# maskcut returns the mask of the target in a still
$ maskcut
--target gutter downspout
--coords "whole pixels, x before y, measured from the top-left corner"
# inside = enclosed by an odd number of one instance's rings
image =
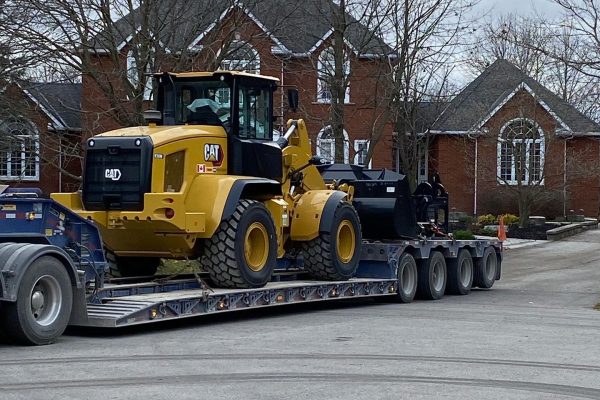
[[[477,208],[478,186],[478,138],[476,135],[475,140],[475,151],[474,172],[474,211],[473,213],[476,217],[477,213]]]

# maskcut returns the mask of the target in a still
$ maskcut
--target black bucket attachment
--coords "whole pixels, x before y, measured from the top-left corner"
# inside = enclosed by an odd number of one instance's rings
[[[346,183],[354,187],[354,195],[353,204],[358,213],[363,231],[363,238],[370,239],[380,239],[413,238],[417,237],[417,224],[415,208],[406,176],[385,169],[371,170],[356,165],[338,164],[329,164],[318,167],[325,181],[331,184],[334,180],[339,184]]]

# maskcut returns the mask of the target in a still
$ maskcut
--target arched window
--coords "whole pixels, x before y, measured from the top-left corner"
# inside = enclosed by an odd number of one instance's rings
[[[327,126],[320,131],[317,138],[316,154],[326,162],[331,163],[335,162],[335,140],[333,136],[333,130],[331,126]],[[345,129],[343,132],[344,138],[343,149],[344,147],[344,163],[349,163],[349,138],[348,134]]]
[[[39,180],[39,136],[37,130],[34,125],[27,121],[20,119],[15,119],[8,121],[0,121],[0,180],[11,181],[34,181]]]
[[[146,65],[145,71],[142,74],[142,82],[140,82],[140,72],[138,66],[138,61],[140,58],[140,50],[134,47],[127,54],[127,77],[129,81],[135,88],[139,88],[140,83],[144,87],[143,98],[145,100],[152,100],[152,77],[145,75],[152,72],[151,69],[152,60],[154,57],[154,51],[148,52],[149,59]]]
[[[518,119],[508,122],[501,130],[498,142],[498,152],[497,175],[500,182],[511,185],[533,185],[543,183],[544,153],[544,135],[542,130],[534,121],[527,119]]]
[[[318,59],[317,68],[318,77],[317,82],[317,101],[323,103],[330,103],[332,98],[331,88],[335,75],[335,56],[333,48],[329,47],[321,52]],[[350,73],[350,61],[346,54],[344,54],[344,64],[343,68],[344,72],[344,79],[347,80]],[[344,103],[349,103],[350,99],[349,84],[347,84],[346,87]]]
[[[226,54],[221,63],[220,68],[224,70],[228,70],[245,71],[249,73],[260,74],[260,58],[258,52],[247,42],[239,40],[233,40],[229,46]]]

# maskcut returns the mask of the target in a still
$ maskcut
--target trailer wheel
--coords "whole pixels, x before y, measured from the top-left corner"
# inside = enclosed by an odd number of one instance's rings
[[[467,249],[461,249],[456,258],[447,260],[447,293],[457,295],[465,295],[469,294],[473,283],[473,260],[470,253]]]
[[[445,259],[442,253],[438,251],[432,251],[430,254],[428,259],[423,259],[418,270],[418,281],[417,294],[421,297],[426,299],[437,300],[442,298],[445,291],[447,279],[447,271]]]
[[[346,280],[351,278],[355,273],[359,263],[362,237],[359,219],[354,207],[347,203],[340,203],[335,212],[328,230],[319,234],[315,239],[302,243],[304,262],[304,267],[314,278],[326,280]]]
[[[412,302],[416,294],[417,289],[418,275],[417,264],[413,256],[409,253],[405,253],[399,258],[397,274],[398,282],[398,288],[396,296],[393,297],[397,302],[406,303]]]
[[[498,266],[498,262],[495,250],[491,245],[485,249],[482,257],[476,260],[474,272],[473,286],[488,289],[492,287],[495,281]]]
[[[70,278],[63,264],[54,257],[44,256],[33,262],[25,272],[23,276],[18,290],[16,302],[3,302],[0,317],[5,335],[19,343],[30,345],[43,345],[53,343],[65,330],[69,321],[72,307],[73,296]]]
[[[110,251],[106,251],[105,254],[109,269],[110,275],[115,278],[142,276],[148,276],[155,275],[160,264],[160,258],[150,257],[119,257]]]
[[[222,222],[213,236],[206,241],[205,252],[202,262],[203,267],[207,270],[213,283],[220,287],[231,288],[252,288],[264,286],[270,279],[276,263],[277,241],[275,227],[270,213],[262,203],[252,200],[242,199],[231,217],[227,220]]]

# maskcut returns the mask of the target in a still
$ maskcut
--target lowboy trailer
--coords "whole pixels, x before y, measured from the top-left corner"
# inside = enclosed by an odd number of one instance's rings
[[[439,299],[445,294],[468,294],[472,287],[490,288],[501,275],[502,245],[498,240],[454,240],[450,238],[434,238],[414,240],[363,240],[359,265],[354,277],[348,280],[328,281],[311,279],[302,268],[301,262],[279,262],[270,282],[265,287],[245,289],[213,288],[205,272],[175,277],[158,276],[110,279],[105,274],[108,265],[99,231],[95,224],[50,199],[39,198],[37,194],[10,189],[0,197],[0,329],[20,343],[40,345],[55,342],[67,326],[120,327],[217,313],[282,305],[353,298],[386,297],[401,303],[411,302],[416,294],[426,299]]]

